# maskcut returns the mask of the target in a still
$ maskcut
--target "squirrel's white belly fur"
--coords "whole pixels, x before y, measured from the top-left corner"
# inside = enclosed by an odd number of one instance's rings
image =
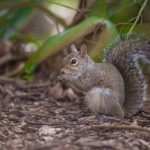
[[[110,110],[109,111],[107,107],[108,105],[106,99],[108,97],[112,94],[112,92],[109,88],[105,88],[95,87],[93,88],[86,93],[85,100],[90,110],[96,113],[101,113],[108,114]]]

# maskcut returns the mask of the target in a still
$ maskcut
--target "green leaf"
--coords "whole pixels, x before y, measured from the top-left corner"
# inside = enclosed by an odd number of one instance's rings
[[[74,42],[79,39],[80,39],[86,35],[94,31],[95,27],[99,24],[105,21],[103,19],[99,17],[90,17],[79,24],[59,34],[49,38],[38,50],[37,52],[33,54],[29,60],[27,62],[25,66],[25,69],[32,65],[36,65],[50,56],[51,56],[57,53],[57,52],[73,42]]]
[[[32,73],[33,71],[36,67],[36,65],[35,64],[31,64],[29,65],[25,68],[24,72],[28,74]]]
[[[22,79],[28,80],[26,81],[31,81],[35,80],[35,77],[32,75],[26,75],[22,77],[24,78]]]

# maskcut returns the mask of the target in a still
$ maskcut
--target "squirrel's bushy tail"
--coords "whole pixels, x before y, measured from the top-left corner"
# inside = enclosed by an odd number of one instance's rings
[[[143,58],[148,61],[150,61],[145,57],[144,52],[150,51],[150,42],[136,39],[129,39],[125,41],[116,42],[115,47],[110,49],[108,53],[106,50],[106,54],[105,61],[111,63],[118,68],[123,77],[125,86],[125,103],[124,101],[125,114],[126,116],[130,116],[136,113],[142,105],[145,98],[146,85],[144,77],[142,72],[137,62],[137,59],[142,58]]]

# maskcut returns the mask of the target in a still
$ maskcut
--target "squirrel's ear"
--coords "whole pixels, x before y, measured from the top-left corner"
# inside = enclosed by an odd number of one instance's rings
[[[86,53],[87,55],[87,47],[84,43],[83,45],[81,45],[79,52],[79,53],[81,56],[82,58]]]
[[[76,48],[75,44],[72,44],[70,47],[72,52],[77,52],[77,48]]]

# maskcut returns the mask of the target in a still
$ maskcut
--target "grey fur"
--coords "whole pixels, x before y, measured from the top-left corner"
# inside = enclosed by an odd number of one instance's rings
[[[107,62],[111,63],[117,67],[124,79],[125,89],[125,100],[124,104],[125,110],[125,115],[127,116],[131,116],[137,112],[141,107],[143,104],[144,99],[145,101],[146,89],[147,85],[146,84],[142,71],[138,64],[137,60],[140,58],[146,60],[144,61],[149,62],[149,59],[146,58],[144,54],[145,50],[146,52],[150,51],[150,43],[147,41],[138,40],[130,39],[131,40],[124,41],[117,43],[117,46],[107,53],[105,60]]]
[[[101,113],[110,115],[121,119],[125,116],[131,116],[137,112],[141,107],[145,98],[146,86],[145,80],[142,72],[137,62],[137,59],[141,58],[149,62],[149,59],[142,53],[148,53],[150,49],[150,43],[146,41],[130,39],[126,41],[119,41],[114,45],[117,47],[113,47],[108,50],[105,56],[105,59],[103,63],[96,63],[87,55],[85,51],[82,50],[83,53],[76,51],[74,51],[70,54],[65,57],[63,63],[63,67],[58,78],[62,80],[76,91],[85,93],[85,98],[88,105],[91,110],[96,113]],[[75,57],[79,62],[75,65],[71,65],[70,60]]]

